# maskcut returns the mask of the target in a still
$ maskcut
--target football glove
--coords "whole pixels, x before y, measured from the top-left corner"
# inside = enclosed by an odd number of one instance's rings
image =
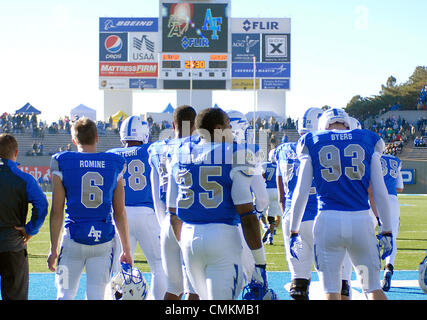
[[[392,235],[390,234],[378,234],[377,237],[379,243],[379,247],[380,253],[382,248],[382,252],[381,259],[383,260],[389,256],[392,252],[393,248],[393,244]]]
[[[299,260],[298,258],[297,251],[302,249],[302,241],[301,237],[297,234],[293,234],[290,238],[290,252],[292,256],[293,257]]]

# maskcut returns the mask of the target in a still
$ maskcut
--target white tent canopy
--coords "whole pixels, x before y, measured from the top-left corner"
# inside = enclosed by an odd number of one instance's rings
[[[80,104],[80,105],[74,108],[70,111],[71,119],[73,120],[77,115],[80,119],[82,117],[86,117],[94,121],[96,121],[96,110],[90,108],[82,104]]]

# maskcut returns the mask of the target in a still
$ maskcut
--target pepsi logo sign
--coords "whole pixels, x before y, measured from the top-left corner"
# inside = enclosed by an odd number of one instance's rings
[[[104,44],[107,51],[114,54],[120,52],[123,47],[123,42],[119,36],[115,35],[111,35],[107,37]]]
[[[128,55],[128,40],[127,33],[100,33],[100,61],[127,61]]]

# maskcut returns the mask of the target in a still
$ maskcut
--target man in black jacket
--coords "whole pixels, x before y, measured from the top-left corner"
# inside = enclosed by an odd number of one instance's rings
[[[16,161],[18,153],[18,145],[16,140],[11,134],[0,134],[0,141],[0,252],[0,261],[1,293],[4,300],[28,300],[29,274],[29,267],[27,253],[27,244],[30,238],[38,233],[45,220],[47,214],[48,204],[46,197],[35,179],[30,175],[20,170]],[[26,224],[29,202],[33,207],[30,221]]]

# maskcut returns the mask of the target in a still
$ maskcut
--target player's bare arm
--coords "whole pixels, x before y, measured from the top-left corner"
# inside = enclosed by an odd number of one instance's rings
[[[48,267],[53,273],[56,269],[56,264],[58,256],[58,249],[60,238],[64,217],[65,195],[65,190],[60,177],[54,174],[53,177],[52,205],[50,215],[50,236],[51,246],[49,255],[48,260]]]

